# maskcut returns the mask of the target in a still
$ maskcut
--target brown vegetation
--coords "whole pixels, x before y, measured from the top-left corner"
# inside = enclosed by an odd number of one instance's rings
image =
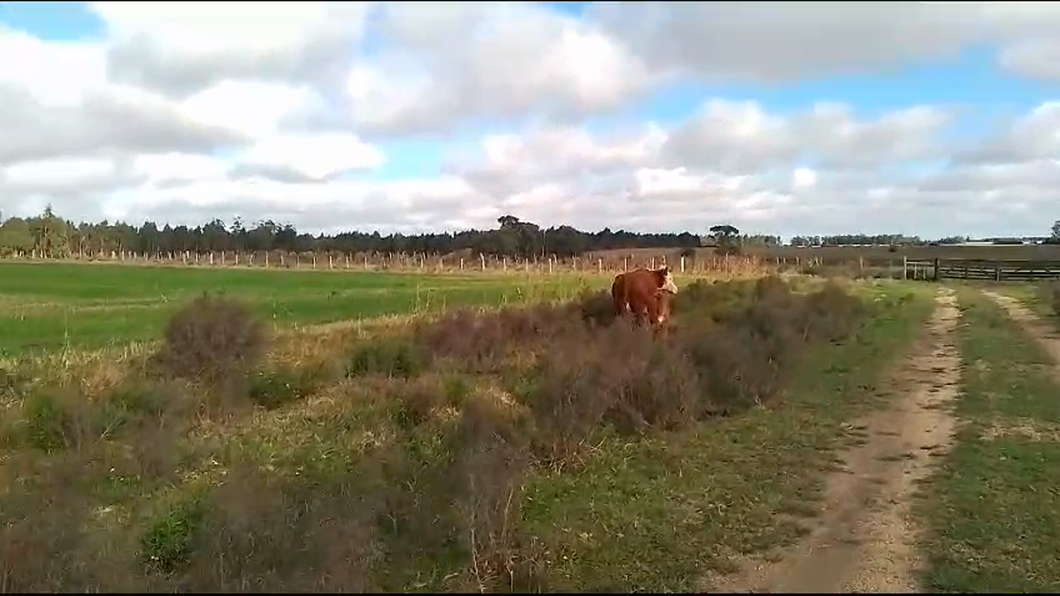
[[[607,292],[589,293],[576,302],[489,313],[456,311],[395,336],[362,339],[331,361],[300,365],[261,365],[266,340],[260,323],[236,304],[204,296],[172,319],[154,367],[134,372],[103,395],[88,395],[81,386],[23,382],[4,372],[0,389],[22,400],[2,428],[10,454],[4,479],[4,532],[0,539],[0,586],[7,591],[41,590],[402,591],[420,586],[451,590],[559,589],[544,570],[542,545],[521,530],[523,480],[532,468],[556,470],[579,466],[600,433],[661,433],[777,401],[801,356],[814,344],[848,338],[860,320],[861,303],[836,285],[802,294],[775,276],[757,281],[689,284],[674,300],[676,328],[664,338],[613,317]],[[281,413],[327,392],[344,443],[332,445],[319,434],[281,454],[270,440],[243,434],[236,427],[211,435],[217,407]]]

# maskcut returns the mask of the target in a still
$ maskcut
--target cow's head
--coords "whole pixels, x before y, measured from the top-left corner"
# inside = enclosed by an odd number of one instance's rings
[[[658,289],[671,294],[675,294],[679,291],[674,281],[670,268],[667,265],[662,268],[651,271],[655,276]]]

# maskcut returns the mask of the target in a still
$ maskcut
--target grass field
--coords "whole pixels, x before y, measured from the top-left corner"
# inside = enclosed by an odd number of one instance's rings
[[[1019,592],[1055,592],[1060,589],[1060,565],[1057,558],[1060,541],[1060,479],[1055,472],[1060,463],[1060,387],[1051,371],[1057,364],[996,305],[973,288],[962,288],[960,296],[964,322],[960,334],[960,348],[966,365],[961,397],[955,412],[964,423],[957,436],[957,445],[932,483],[926,489],[927,500],[922,504],[921,515],[929,521],[929,534],[923,551],[930,554],[930,566],[924,581],[926,590],[956,593]],[[1028,297],[1039,288],[1008,286],[1005,290]]]
[[[608,325],[603,295],[546,305],[608,284],[599,278],[208,270],[112,266],[0,264],[0,341],[14,356],[65,347],[70,355],[159,337],[169,318],[183,309],[184,343],[160,342],[128,357],[10,358],[0,371],[0,588],[4,591],[697,591],[714,575],[737,571],[749,556],[775,557],[807,536],[824,511],[827,488],[842,449],[876,440],[854,421],[894,406],[896,385],[890,381],[897,358],[919,346],[935,300],[935,285],[883,280],[829,283],[805,277],[699,284],[686,279],[676,303],[677,328],[658,340],[622,325]],[[924,590],[1056,589],[1060,483],[1053,478],[1060,411],[1046,355],[972,284],[961,284],[959,341],[964,367],[957,442],[925,487],[916,512],[924,528]],[[192,301],[205,289],[246,301],[248,313]],[[342,320],[428,313],[433,317],[394,317],[391,324],[349,332]],[[1046,315],[1047,294],[1020,286],[1004,287]],[[507,302],[518,310],[450,312],[454,306],[499,306]],[[266,330],[305,327],[293,333],[251,333],[256,318]]]
[[[182,304],[205,291],[238,297],[251,303],[256,313],[279,327],[395,315],[422,314],[459,306],[494,306],[574,297],[584,288],[606,288],[609,280],[593,276],[526,276],[440,275],[228,269],[171,268],[47,263],[43,264],[0,262],[0,357],[63,348],[95,348],[158,338],[166,321]]]

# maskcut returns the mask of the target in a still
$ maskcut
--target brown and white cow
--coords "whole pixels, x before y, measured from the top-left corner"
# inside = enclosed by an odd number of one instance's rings
[[[661,326],[670,316],[670,298],[679,291],[668,266],[658,269],[639,269],[619,274],[613,282],[611,291],[616,315],[621,316],[628,312],[632,312],[636,321],[641,322],[645,320],[654,327]]]

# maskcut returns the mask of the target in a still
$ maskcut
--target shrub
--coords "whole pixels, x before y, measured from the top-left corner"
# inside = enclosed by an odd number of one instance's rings
[[[752,296],[753,287],[752,282],[743,280],[723,283],[718,283],[702,280],[698,280],[683,288],[674,298],[673,304],[676,312],[681,314],[683,319],[708,319],[721,322],[732,313],[743,307]]]
[[[839,284],[830,281],[821,289],[807,296],[804,301],[805,307],[801,323],[804,339],[808,341],[821,341],[836,342],[848,336],[863,312],[861,301],[845,292]]]
[[[597,292],[586,291],[582,293],[578,300],[574,303],[581,316],[582,320],[590,325],[601,326],[609,325],[616,320],[613,299],[609,291],[602,290]]]
[[[378,374],[390,377],[410,378],[429,368],[429,359],[427,353],[414,342],[403,338],[382,338],[358,342],[348,361],[345,373],[347,377],[356,377],[371,374]]]
[[[860,312],[860,301],[846,294],[840,286],[832,282],[810,295],[794,294],[787,282],[775,276],[751,282],[711,283],[695,282],[679,295],[683,300],[680,325],[672,337],[654,337],[649,330],[624,323],[601,328],[590,325],[573,326],[554,336],[516,392],[532,413],[536,425],[535,446],[543,458],[554,461],[569,457],[595,428],[606,421],[619,430],[636,431],[650,427],[675,428],[706,416],[735,413],[777,398],[810,341],[838,340],[849,335]]]
[[[650,329],[622,323],[592,332],[585,330],[565,337],[535,365],[526,384],[517,392],[533,414],[537,427],[537,448],[547,460],[561,460],[575,452],[591,430],[606,420],[622,430],[637,431],[652,425],[673,427],[694,419],[701,407],[697,372],[690,361],[679,349],[668,343],[654,340]]]
[[[493,313],[478,313],[468,310],[461,310],[450,313],[433,322],[420,326],[414,334],[416,341],[433,355],[457,363],[464,370],[479,372],[496,372],[515,351],[533,351],[558,334],[582,324],[573,314],[577,307],[539,304],[525,308],[509,308]]]
[[[368,495],[377,490],[372,477],[361,467],[310,483],[298,478],[284,478],[267,473],[251,462],[236,461],[224,482],[206,497],[196,517],[187,516],[194,531],[171,531],[171,560],[184,561],[176,569],[186,568],[175,591],[205,592],[344,593],[369,591],[368,572],[376,547],[372,521],[376,514],[376,503]]]
[[[1054,314],[1060,317],[1060,283],[1053,283],[1050,289],[1050,298],[1052,309]]]
[[[233,374],[243,374],[258,363],[264,354],[267,341],[262,323],[244,303],[231,299],[203,294],[177,312],[169,321],[164,331],[164,342],[156,361],[172,376],[201,380],[211,383],[221,381]]]
[[[495,591],[501,582],[511,585],[518,575],[525,575],[526,562],[519,557],[520,549],[515,534],[521,510],[524,473],[529,463],[517,417],[496,401],[479,397],[467,401],[449,447],[454,455],[451,472],[453,499],[461,542],[471,557],[471,578],[479,591]]]
[[[390,409],[392,419],[400,428],[407,429],[415,427],[427,421],[435,410],[445,403],[447,389],[437,378],[433,377],[421,377],[398,384],[394,389]]]

